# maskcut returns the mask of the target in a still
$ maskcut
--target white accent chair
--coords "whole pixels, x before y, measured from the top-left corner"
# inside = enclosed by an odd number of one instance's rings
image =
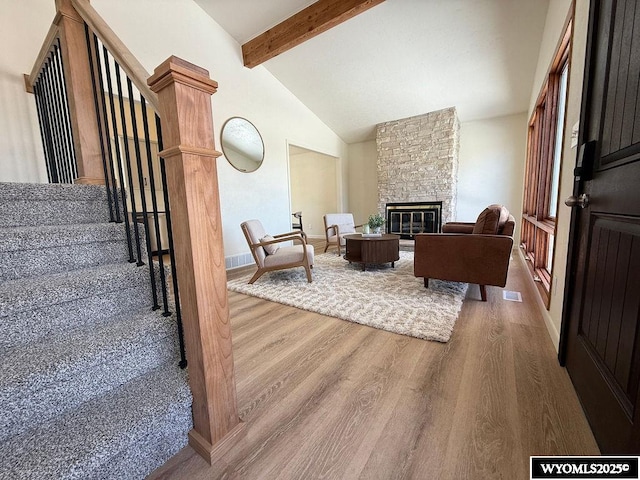
[[[269,271],[287,269],[301,266],[305,268],[308,282],[312,282],[311,268],[314,262],[314,247],[306,243],[306,235],[302,232],[290,232],[271,236],[267,234],[259,220],[249,220],[241,223],[241,227],[250,248],[258,269],[248,283],[252,285],[260,276]],[[300,242],[291,246],[279,246],[277,244],[291,241]]]
[[[326,244],[324,251],[325,253],[330,246],[337,246],[339,256],[341,253],[341,247],[346,245],[345,235],[353,234],[356,233],[356,228],[362,227],[362,225],[355,225],[353,214],[349,213],[333,213],[324,215],[324,221]]]

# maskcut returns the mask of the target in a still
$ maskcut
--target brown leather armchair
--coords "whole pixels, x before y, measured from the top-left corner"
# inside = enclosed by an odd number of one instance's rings
[[[515,227],[515,219],[503,205],[491,205],[481,213],[475,223],[452,222],[444,225],[441,234],[419,234],[415,236],[414,275],[418,277],[424,277],[424,283],[427,288],[429,278],[479,284],[482,301],[486,301],[486,285],[505,287],[509,263],[513,244],[513,235]]]

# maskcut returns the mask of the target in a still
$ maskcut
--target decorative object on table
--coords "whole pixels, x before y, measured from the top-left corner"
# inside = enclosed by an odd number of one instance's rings
[[[377,234],[381,233],[381,227],[382,227],[384,223],[384,219],[382,215],[379,213],[369,215],[368,224],[372,232]]]
[[[359,265],[346,263],[342,258],[332,254],[316,255],[313,269],[314,283],[306,283],[303,269],[293,269],[267,273],[260,282],[250,285],[246,283],[250,274],[228,282],[229,290],[253,296],[388,331],[423,339],[444,342],[449,340],[463,303],[467,287],[467,283],[432,281],[429,289],[425,289],[421,280],[413,276],[413,252],[400,251],[400,259],[392,269],[389,265],[378,266],[372,265],[363,272]]]
[[[369,234],[370,232],[370,228],[368,224],[368,223],[363,225],[363,235]]]

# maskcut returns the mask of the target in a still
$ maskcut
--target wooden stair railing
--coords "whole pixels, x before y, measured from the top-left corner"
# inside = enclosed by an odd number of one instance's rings
[[[105,184],[100,145],[101,140],[98,134],[91,79],[88,73],[89,65],[83,20],[73,7],[70,0],[56,0],[56,15],[30,75],[25,77],[27,91],[31,91],[46,59],[55,42],[59,39],[62,52],[64,73],[68,94],[69,114],[77,163],[78,178],[74,182],[88,184]]]
[[[77,183],[105,183],[100,147],[101,141],[96,122],[97,115],[91,80],[84,22],[106,47],[161,118],[164,150],[160,154],[166,161],[170,208],[173,213],[177,275],[180,280],[182,315],[190,382],[193,398],[194,429],[189,433],[189,444],[209,463],[232,447],[245,431],[238,416],[221,221],[216,164],[216,158],[221,155],[215,148],[210,96],[216,91],[217,83],[210,79],[208,71],[175,57],[170,57],[156,69],[152,78],[86,0],[56,0],[57,14],[31,74],[25,77],[27,92],[34,83],[50,48],[58,38],[62,50],[79,176]]]

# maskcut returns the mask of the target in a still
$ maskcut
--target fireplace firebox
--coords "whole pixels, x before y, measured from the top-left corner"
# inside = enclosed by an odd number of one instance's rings
[[[440,233],[441,229],[442,207],[442,201],[433,201],[429,202],[408,202],[386,203],[386,229],[387,233],[400,235],[402,239],[413,239],[416,234],[421,233]]]

